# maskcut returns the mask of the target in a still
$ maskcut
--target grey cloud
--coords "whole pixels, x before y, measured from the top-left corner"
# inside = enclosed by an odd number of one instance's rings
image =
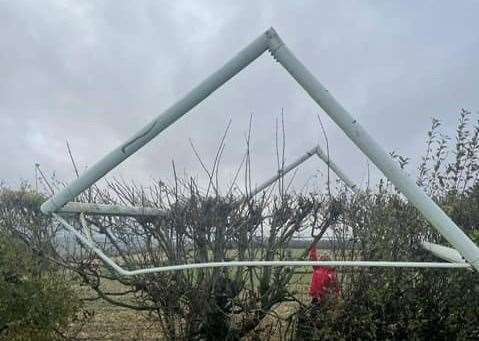
[[[4,149],[0,156],[0,178],[13,183],[21,178],[32,179],[34,162],[39,162],[46,171],[56,171],[63,180],[74,176],[66,154],[65,139],[69,140],[77,159],[83,167],[90,165],[127,138],[185,93],[268,27],[273,25],[291,48],[331,91],[389,151],[395,149],[416,159],[423,149],[424,134],[432,114],[441,117],[448,129],[453,129],[455,114],[463,106],[475,111],[479,108],[477,93],[479,60],[478,25],[474,17],[479,8],[476,3],[414,2],[274,2],[154,1],[136,2],[108,1],[102,2],[17,1],[0,3],[0,130],[0,142]],[[232,123],[222,164],[222,182],[227,185],[242,156],[249,117],[253,114],[253,141],[254,182],[270,177],[275,168],[274,149],[275,121],[284,109],[286,126],[287,160],[291,160],[322,139],[316,115],[320,113],[327,131],[332,155],[354,180],[363,182],[366,172],[366,160],[330,120],[277,64],[266,54],[112,173],[146,183],[153,177],[170,179],[172,158],[180,172],[192,175],[201,174],[201,169],[190,148],[188,138],[192,139],[207,162],[212,162],[213,152],[230,118]],[[296,185],[324,183],[324,166],[312,159],[298,172]]]

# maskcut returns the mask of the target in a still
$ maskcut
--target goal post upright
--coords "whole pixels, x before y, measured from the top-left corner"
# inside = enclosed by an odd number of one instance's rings
[[[273,56],[301,86],[310,96],[330,117],[356,145],[383,173],[405,196],[422,214],[440,234],[454,246],[475,269],[479,271],[479,248],[452,220],[439,206],[418,187],[414,180],[403,172],[399,166],[367,132],[351,114],[346,110],[296,57],[273,30],[270,30],[270,51]]]

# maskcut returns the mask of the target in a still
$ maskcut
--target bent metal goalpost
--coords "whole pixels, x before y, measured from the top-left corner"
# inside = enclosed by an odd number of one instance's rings
[[[212,267],[251,266],[310,266],[315,265],[348,266],[410,267],[423,268],[427,267],[444,268],[473,268],[479,271],[479,248],[449,217],[441,208],[416,185],[415,181],[403,172],[400,168],[347,110],[343,108],[329,92],[296,57],[284,43],[274,29],[270,28],[237,54],[219,69],[129,139],[85,171],[82,175],[41,205],[41,209],[44,214],[51,214],[68,230],[74,234],[87,247],[91,249],[107,264],[121,275],[130,276],[165,271]],[[424,242],[423,247],[448,262],[400,262],[366,261],[238,261],[176,265],[134,270],[124,270],[98,248],[88,234],[79,232],[59,215],[63,209],[76,204],[72,200],[95,183],[105,175],[188,112],[260,56],[266,51],[270,52],[274,59],[282,65],[286,70],[357,146],[384,174],[422,214],[431,224],[455,249]],[[110,215],[123,211],[124,207],[110,207],[102,205],[103,214]],[[154,213],[151,208],[129,208],[132,212],[150,214]],[[79,213],[84,230],[88,231],[83,213]]]

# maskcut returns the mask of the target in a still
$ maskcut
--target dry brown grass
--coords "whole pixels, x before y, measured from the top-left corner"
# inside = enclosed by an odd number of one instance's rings
[[[91,301],[85,301],[85,309],[92,313],[78,335],[76,337],[81,339],[90,340],[163,340],[160,330],[154,319],[147,312],[135,311],[131,309],[116,306],[99,299]],[[103,281],[102,284],[106,291],[113,292],[120,292],[127,289],[120,283],[116,281]],[[83,287],[80,290],[83,297],[88,298],[95,297],[95,292],[91,289]],[[134,298],[126,296],[120,299],[126,303],[132,303]],[[78,327],[77,324],[72,327]]]
[[[88,320],[77,337],[86,340],[165,340],[157,323],[155,316],[151,316],[146,312],[135,311],[131,309],[115,306],[100,299],[85,302],[85,308],[94,314]],[[287,324],[284,320],[298,309],[298,303],[290,302],[279,304],[272,311],[270,316],[266,317],[263,321],[257,328],[257,333],[262,339],[279,340],[281,335],[285,334]],[[309,299],[308,292],[311,270],[306,268],[298,270],[291,282],[291,287],[294,291],[298,300],[306,303]],[[104,280],[102,283],[102,288],[109,292],[118,292],[125,291],[127,288],[117,281],[108,281]],[[82,296],[86,298],[96,296],[93,290],[85,287],[81,287]],[[121,299],[127,303],[133,303],[135,298],[126,296]],[[297,256],[298,250],[293,250],[293,256]],[[77,324],[72,327],[78,327]]]

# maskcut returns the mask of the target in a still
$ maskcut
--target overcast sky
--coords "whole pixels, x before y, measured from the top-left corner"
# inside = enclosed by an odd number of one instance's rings
[[[34,163],[38,162],[46,173],[56,172],[62,180],[71,180],[74,175],[66,150],[65,141],[69,140],[75,157],[83,169],[92,164],[132,135],[177,100],[270,26],[276,29],[285,42],[331,92],[388,151],[395,150],[416,160],[424,149],[425,134],[432,116],[442,119],[446,129],[453,130],[458,111],[463,107],[476,113],[479,108],[479,1],[337,1],[210,1],[0,1],[0,146],[0,179],[16,185],[22,178],[33,182]],[[222,186],[227,186],[244,153],[249,117],[253,115],[252,143],[254,182],[259,183],[275,172],[275,122],[284,110],[286,137],[286,159],[290,161],[323,140],[317,118],[318,113],[325,123],[331,155],[347,174],[357,182],[364,183],[367,172],[366,159],[347,138],[269,55],[265,54],[246,69],[111,173],[146,184],[153,178],[171,179],[171,159],[175,160],[178,172],[205,179],[189,144],[191,138],[206,163],[211,164],[220,138],[231,118],[232,123],[220,169]],[[313,158],[298,172],[296,186],[324,183],[325,166]]]

